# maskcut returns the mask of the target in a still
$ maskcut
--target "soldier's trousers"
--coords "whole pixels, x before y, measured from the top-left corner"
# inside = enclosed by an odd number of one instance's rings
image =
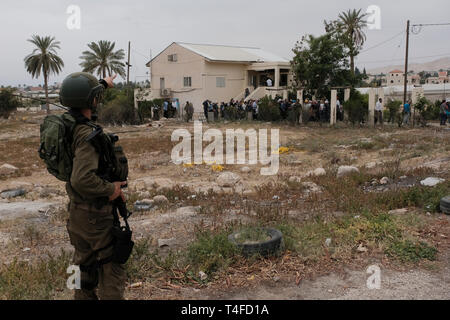
[[[113,239],[112,230],[114,218],[112,214],[112,206],[108,205],[99,210],[87,204],[78,204],[71,202],[69,205],[69,219],[67,223],[67,228],[71,243],[75,248],[73,260],[74,265],[80,266],[81,272],[81,290],[75,290],[74,296],[76,300],[95,300],[99,298],[103,300],[114,300],[123,299],[124,290],[126,277],[123,265],[111,262],[89,269],[91,266],[95,266],[98,261],[111,257],[114,248],[110,245]]]

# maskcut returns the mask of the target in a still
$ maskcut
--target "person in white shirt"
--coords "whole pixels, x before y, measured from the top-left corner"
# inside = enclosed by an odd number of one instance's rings
[[[266,81],[268,87],[272,87],[272,81],[269,77]]]
[[[375,123],[377,123],[377,122],[382,125],[383,123],[383,109],[382,98],[380,98],[377,102],[375,106]]]
[[[342,111],[341,106],[339,99],[337,99],[336,104],[337,119],[341,121],[343,121],[343,111],[342,113],[343,109]]]

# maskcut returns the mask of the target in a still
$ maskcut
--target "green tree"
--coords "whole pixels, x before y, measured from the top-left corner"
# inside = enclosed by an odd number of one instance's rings
[[[350,84],[351,77],[348,66],[345,49],[342,43],[330,33],[317,37],[310,35],[304,36],[296,45],[293,50],[294,56],[291,62],[294,77],[297,87],[303,87],[307,94],[323,96],[327,94],[332,86],[344,86]]]
[[[367,25],[367,21],[364,20],[367,14],[362,13],[360,8],[359,10],[354,9],[340,13],[337,20],[330,23],[325,22],[327,31],[336,33],[348,51],[348,55],[350,59],[350,69],[353,75],[355,74],[355,66],[354,59],[359,53],[366,39],[366,36],[363,30]]]
[[[0,91],[0,117],[7,118],[8,118],[11,112],[16,110],[20,105],[20,104],[16,96],[13,95],[13,90],[11,89],[5,89]]]
[[[44,88],[45,92],[47,113],[50,113],[48,94],[48,78],[51,73],[58,75],[64,65],[63,61],[57,54],[56,49],[60,49],[60,42],[55,40],[55,38],[49,36],[41,37],[37,35],[33,35],[28,41],[35,45],[36,47],[30,55],[26,56],[24,60],[26,69],[33,77],[38,78],[42,72],[44,79]]]
[[[124,78],[126,76],[125,71],[125,64],[120,60],[123,60],[125,55],[124,50],[120,49],[114,52],[115,42],[112,42],[104,40],[100,40],[98,43],[92,42],[88,44],[90,50],[84,51],[80,57],[83,60],[80,64],[84,72],[92,73],[96,72],[98,76],[105,78],[107,75],[110,76],[114,73],[119,75]]]
[[[349,121],[354,125],[356,123],[363,124],[367,118],[368,114],[368,94],[364,95],[357,91],[353,89],[352,90],[349,100],[344,103],[344,109],[346,113],[347,111]]]

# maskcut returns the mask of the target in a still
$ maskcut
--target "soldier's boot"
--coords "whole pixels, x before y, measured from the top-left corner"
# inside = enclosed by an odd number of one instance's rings
[[[74,293],[74,300],[99,300],[96,293],[96,289],[98,282],[98,273],[96,269],[94,269],[87,272],[81,272],[81,289],[76,289]]]
[[[106,264],[105,264],[99,268],[99,276],[98,295],[101,300],[124,300],[124,293],[126,277],[126,274],[124,266],[116,263],[111,262]]]
[[[99,300],[95,291],[96,290],[89,290],[81,289],[79,290],[73,290],[75,291],[74,296],[74,300]]]

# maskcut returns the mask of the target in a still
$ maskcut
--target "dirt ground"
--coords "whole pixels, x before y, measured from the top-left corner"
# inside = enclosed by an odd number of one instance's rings
[[[285,124],[255,123],[235,123],[203,124],[203,130],[214,128],[221,129],[280,129],[280,145],[289,148],[288,152],[280,154],[280,168],[275,176],[263,176],[258,172],[262,165],[227,165],[216,171],[211,164],[193,165],[176,165],[171,160],[172,143],[169,138],[175,129],[184,128],[193,133],[193,125],[170,120],[163,120],[140,126],[106,127],[104,131],[117,133],[129,159],[130,169],[128,195],[130,209],[136,200],[152,199],[155,195],[164,194],[169,201],[148,212],[135,212],[130,221],[136,239],[150,239],[152,249],[158,249],[163,256],[171,251],[184,250],[188,244],[195,239],[196,227],[211,229],[235,221],[243,223],[254,219],[251,213],[245,214],[239,204],[243,201],[271,201],[279,199],[289,215],[300,221],[307,220],[316,215],[328,217],[345,215],[339,208],[331,211],[320,203],[323,186],[319,177],[310,180],[311,171],[323,167],[328,174],[342,165],[354,166],[365,172],[376,172],[397,161],[399,170],[428,170],[423,177],[411,175],[391,179],[385,184],[368,180],[364,186],[367,192],[390,192],[391,189],[416,185],[426,176],[438,177],[448,182],[450,161],[450,131],[433,126],[426,128],[399,128],[389,125],[373,129],[348,127],[342,124],[335,128],[321,127],[314,123],[307,126],[296,127]],[[420,213],[432,225],[442,226],[431,237],[438,248],[437,261],[414,264],[387,261],[384,256],[371,252],[352,262],[344,261],[319,271],[304,265],[297,267],[306,272],[296,273],[294,267],[284,272],[279,259],[265,261],[267,268],[218,275],[206,284],[194,285],[145,281],[135,285],[129,282],[126,294],[127,299],[247,299],[253,300],[284,299],[450,299],[450,216],[424,211]],[[48,173],[36,152],[39,144],[39,125],[45,115],[30,114],[0,123],[0,165],[7,163],[19,169],[13,173],[1,176],[1,191],[18,188],[26,189],[26,195],[8,199],[0,199],[0,251],[2,264],[10,264],[14,259],[31,263],[63,249],[72,252],[65,226],[65,208],[68,201],[63,184]],[[300,181],[308,181],[302,196],[288,197],[283,194],[281,189],[261,187],[268,185],[289,185]],[[370,275],[366,270],[372,264],[381,268],[381,289],[368,289],[366,282]],[[233,172],[241,178],[232,187],[220,185],[218,178],[223,172]],[[205,201],[215,201],[228,204],[220,212],[205,214]],[[54,294],[54,299],[66,299],[72,296],[67,289]],[[199,194],[214,191],[214,199],[199,199]],[[160,246],[159,240],[169,240],[169,246]],[[408,212],[415,212],[416,208],[407,208]],[[311,198],[317,197],[317,202],[311,202]]]

